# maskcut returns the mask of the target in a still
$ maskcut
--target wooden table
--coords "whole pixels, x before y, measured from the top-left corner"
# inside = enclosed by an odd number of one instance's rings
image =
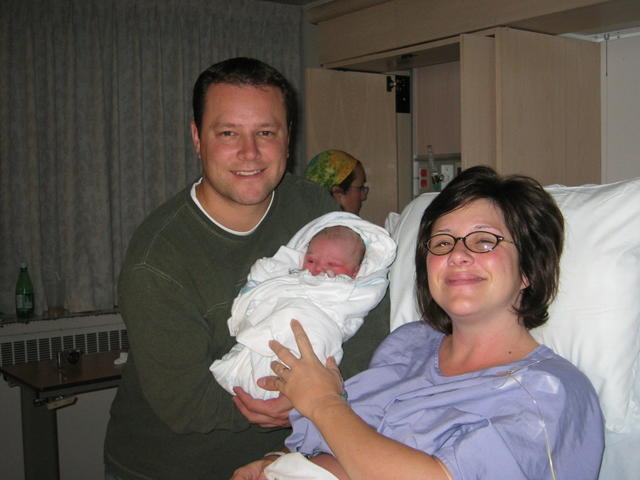
[[[59,470],[56,405],[64,404],[66,399],[72,399],[74,395],[118,386],[123,366],[114,364],[114,360],[120,356],[120,350],[81,355],[77,364],[64,363],[59,369],[55,359],[4,366],[0,370],[9,384],[20,386],[24,466],[26,480],[59,479]]]

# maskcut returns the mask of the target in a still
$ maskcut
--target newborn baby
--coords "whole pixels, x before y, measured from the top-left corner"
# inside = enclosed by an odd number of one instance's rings
[[[284,246],[272,257],[259,259],[252,267],[247,282],[234,301],[228,325],[230,333],[238,342],[220,359],[214,361],[210,368],[218,383],[233,395],[234,386],[239,386],[256,398],[274,398],[279,394],[262,389],[256,383],[258,378],[271,375],[270,362],[276,358],[268,346],[268,340],[275,339],[292,350],[298,351],[290,327],[291,318],[296,318],[302,322],[318,357],[323,361],[332,355],[339,363],[342,357],[342,343],[352,337],[362,324],[367,313],[381,301],[388,285],[387,271],[395,256],[396,244],[383,228],[347,212],[331,212],[307,224]]]

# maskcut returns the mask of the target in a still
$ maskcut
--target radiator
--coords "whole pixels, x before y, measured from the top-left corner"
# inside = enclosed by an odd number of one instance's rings
[[[44,321],[36,321],[29,324],[12,324],[3,326],[0,330],[0,365],[10,365],[54,358],[58,351],[73,349],[80,350],[85,353],[94,353],[115,350],[129,350],[127,332],[123,322],[118,314],[105,314],[101,315],[84,316]]]

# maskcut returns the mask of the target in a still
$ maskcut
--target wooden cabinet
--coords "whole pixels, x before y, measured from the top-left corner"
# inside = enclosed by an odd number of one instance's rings
[[[597,43],[507,28],[498,28],[472,34],[463,34],[452,38],[359,59],[342,67],[362,71],[379,72],[410,71],[412,86],[412,115],[413,155],[425,155],[427,146],[432,144],[436,154],[460,153],[462,168],[483,164],[492,166],[502,174],[523,174],[532,176],[543,184],[575,185],[601,182],[600,47]],[[346,138],[357,138],[361,145],[378,134],[362,130],[358,121],[351,125],[338,122],[327,114],[325,128],[337,130]],[[339,98],[342,110],[352,108],[356,114],[372,110],[372,99],[362,100],[350,94]],[[394,178],[392,171],[383,166],[381,180],[397,185],[398,191],[406,191],[411,181],[410,175]],[[336,102],[328,86],[321,96],[307,97],[307,113],[322,104]],[[364,73],[331,71],[337,86],[340,78]],[[374,156],[367,160],[367,169],[380,170]],[[309,124],[306,133],[314,137],[316,125]],[[407,167],[399,156],[395,171]],[[397,204],[400,210],[407,201],[401,200]]]
[[[305,14],[310,23],[315,24],[319,60],[327,69],[352,64],[357,59],[466,33],[504,26],[557,35],[572,32],[594,33],[636,27],[640,24],[640,2],[636,0],[472,0],[327,0],[306,10]]]
[[[371,191],[361,213],[363,217],[381,225],[389,211],[401,211],[411,198],[413,156],[426,154],[427,145],[432,145],[436,154],[460,153],[462,169],[475,165],[490,165],[503,174],[522,174],[532,176],[544,185],[556,184],[575,185],[601,182],[600,45],[590,42],[505,28],[498,28],[480,33],[466,34],[420,46],[361,59],[357,63],[341,66],[360,71],[342,71],[327,69],[308,69],[306,77],[305,107],[307,155],[308,159],[320,151],[329,148],[343,149],[360,158],[365,167]],[[368,71],[386,73],[402,71],[411,73],[412,93],[412,115],[395,113],[395,93],[386,91],[387,75]]]
[[[492,166],[502,173],[518,173],[532,176],[544,184],[559,183],[570,185],[601,182],[600,100],[600,79],[599,44],[505,28],[499,28],[486,35],[464,34],[453,40],[459,44],[459,60],[416,68],[412,76],[415,96],[414,111],[414,145],[418,153],[426,152],[426,145],[432,144],[436,153],[461,152],[462,168],[483,164]]]

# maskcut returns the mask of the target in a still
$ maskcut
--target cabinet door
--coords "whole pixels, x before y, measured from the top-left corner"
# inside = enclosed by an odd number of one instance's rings
[[[415,153],[425,155],[430,144],[436,154],[461,153],[461,119],[460,104],[461,100],[460,77],[460,62],[455,61],[437,64],[414,69],[412,73],[412,82],[414,86],[415,98],[413,106],[414,112],[414,121]]]
[[[382,226],[389,211],[398,211],[398,179],[395,100],[395,91],[387,92],[387,75],[319,69],[307,69],[305,77],[305,124],[307,161],[319,152],[328,149],[339,149],[350,153],[361,161],[366,172],[370,192],[360,213],[362,217]],[[410,183],[410,173],[405,182]]]
[[[461,35],[460,44],[460,128],[461,160],[463,169],[476,165],[486,165],[496,169],[496,111],[495,56],[495,38],[479,35]]]
[[[560,183],[574,185],[600,182],[600,98],[599,75],[599,46],[594,43],[509,29],[499,29],[496,33],[496,153],[498,170],[504,173],[522,173],[533,176],[543,184]]]

